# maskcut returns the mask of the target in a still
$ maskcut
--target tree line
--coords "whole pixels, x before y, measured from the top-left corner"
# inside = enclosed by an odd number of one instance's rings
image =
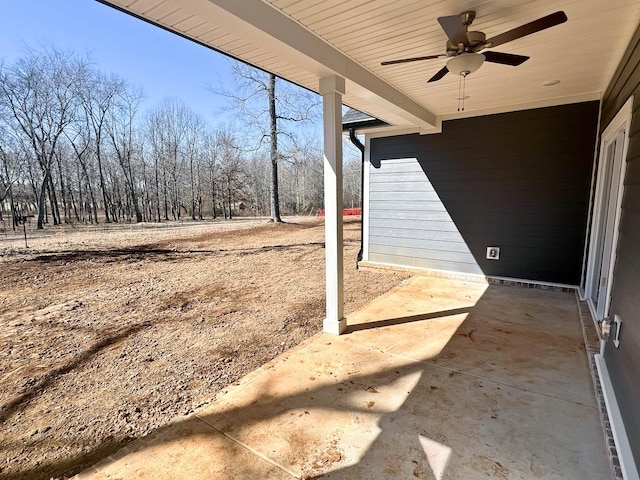
[[[13,227],[33,215],[37,228],[65,223],[158,222],[172,220],[218,218],[230,219],[238,215],[269,216],[278,221],[281,214],[311,214],[323,204],[323,161],[318,139],[295,126],[297,122],[306,123],[306,131],[320,132],[317,97],[270,75],[238,63],[234,65],[235,84],[227,91],[217,91],[232,100],[230,107],[242,121],[234,126],[211,126],[179,99],[166,99],[153,108],[144,110],[142,90],[131,86],[119,76],[102,72],[86,58],[52,48],[30,51],[13,63],[0,65],[0,221],[10,220]],[[355,156],[345,164],[345,205],[359,206],[360,160]]]

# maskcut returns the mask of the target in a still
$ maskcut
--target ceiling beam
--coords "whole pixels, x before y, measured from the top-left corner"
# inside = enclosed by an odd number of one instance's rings
[[[248,39],[253,43],[285,57],[289,61],[315,74],[320,78],[332,75],[343,77],[347,82],[347,88],[354,95],[363,97],[376,103],[393,115],[401,118],[409,125],[414,125],[422,129],[430,130],[437,125],[437,116],[360,65],[279,11],[260,0],[192,0],[183,4],[192,3],[200,5],[199,13],[203,15],[214,15],[209,21],[217,20],[217,24],[242,38]]]
[[[397,124],[401,122],[406,126],[415,126],[422,130],[432,130],[438,123],[436,115],[359,64],[290,18],[261,0],[166,0],[164,4],[172,4],[255,45],[278,55],[292,64],[322,78],[327,76],[336,75],[345,79],[348,93],[358,96],[376,104],[382,109],[383,115],[376,111],[376,116],[390,124]],[[104,3],[110,4],[126,11],[131,11],[121,1],[99,0]],[[137,12],[136,15],[146,18],[144,12]],[[135,8],[135,1],[131,6]]]

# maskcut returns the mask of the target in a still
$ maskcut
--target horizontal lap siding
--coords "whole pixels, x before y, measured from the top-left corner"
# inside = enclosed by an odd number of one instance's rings
[[[371,139],[369,257],[371,261],[515,278],[573,284],[579,283],[588,207],[593,155],[597,125],[598,102],[580,104],[444,122],[441,135],[409,135]],[[498,246],[502,249],[500,261],[486,260],[486,246]]]
[[[387,160],[381,168],[371,172],[370,183],[369,261],[442,270],[454,270],[466,273],[481,273],[472,255],[432,186],[415,159]]]
[[[633,115],[631,124],[621,219],[614,271],[610,312],[611,319],[616,314],[620,315],[623,322],[620,339],[620,345],[617,349],[608,341],[604,355],[625,424],[625,428],[634,453],[636,465],[640,468],[640,382],[637,375],[640,370],[640,318],[638,314],[640,310],[640,27],[636,32],[609,87],[604,95],[601,128],[606,128],[622,106],[626,103],[630,96],[634,95]]]

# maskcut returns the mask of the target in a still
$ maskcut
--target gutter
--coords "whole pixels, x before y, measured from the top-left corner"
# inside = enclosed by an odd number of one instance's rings
[[[359,262],[362,261],[363,255],[363,245],[364,233],[363,229],[364,221],[363,223],[364,209],[363,201],[364,183],[364,169],[365,151],[365,147],[360,141],[357,137],[355,133],[355,128],[351,127],[349,130],[349,138],[352,143],[360,150],[361,154],[361,187],[360,194],[361,216],[360,239],[360,249],[357,255],[356,264],[356,269],[360,268],[359,267]]]

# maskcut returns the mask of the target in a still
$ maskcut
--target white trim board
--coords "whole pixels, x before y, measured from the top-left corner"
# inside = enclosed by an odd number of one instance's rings
[[[633,96],[631,96],[602,133],[600,140],[600,151],[593,212],[591,220],[591,229],[589,239],[589,254],[584,292],[593,317],[596,322],[608,316],[616,255],[616,251],[625,177],[630,128],[633,110]],[[624,139],[622,143],[621,162],[617,170],[613,158],[609,159],[607,155],[609,146],[621,129],[625,129]],[[614,184],[614,177],[619,179],[615,181],[618,191],[607,193],[607,201],[615,200],[615,205],[609,204],[604,212],[603,196],[608,186],[604,184],[605,179],[604,168],[612,168],[611,180]],[[591,297],[594,290],[603,278],[608,280],[607,288],[603,298],[598,300],[598,307],[596,308]],[[597,257],[596,248],[597,242],[603,242],[602,260]],[[596,268],[601,268],[599,278],[594,278]],[[609,220],[613,220],[613,231],[609,230]],[[601,272],[606,272],[604,277]]]
[[[372,127],[365,127],[361,129],[361,133],[365,133],[370,138],[376,138],[396,136],[416,133],[429,135],[442,133],[442,124],[448,121],[484,116],[488,116],[530,110],[554,107],[594,101],[601,101],[601,95],[599,91],[587,94],[548,100],[548,101],[514,105],[507,107],[481,110],[466,112],[453,113],[437,117],[437,122],[435,126],[429,129],[407,126],[401,126],[387,125]]]
[[[640,480],[640,478],[625,428],[621,413],[618,406],[613,387],[608,371],[604,357],[600,354],[596,354],[594,357],[608,415],[621,469],[625,480]]]
[[[594,212],[595,204],[596,186],[597,174],[599,163],[600,135],[597,133],[600,132],[602,119],[602,99],[600,99],[600,107],[598,113],[598,118],[595,142],[593,156],[592,168],[590,186],[590,190],[587,219],[585,227],[585,243],[583,249],[583,255],[580,280],[580,285],[578,290],[580,301],[587,301],[587,293],[586,288],[588,271],[587,273],[590,250],[589,241],[591,237],[592,227],[592,219]],[[592,319],[596,318],[592,315]],[[597,323],[594,319],[594,324]]]
[[[548,99],[543,101],[530,102],[512,105],[505,107],[491,108],[480,110],[457,112],[441,115],[439,118],[443,121],[476,117],[536,109],[558,106],[601,100],[601,92],[588,92],[586,93],[564,97]]]
[[[369,212],[370,190],[370,183],[369,179],[371,166],[370,157],[371,144],[368,136],[366,134],[365,137],[364,167],[362,173],[364,177],[363,182],[362,203],[361,207],[362,211],[361,215],[362,229],[362,246],[363,252],[362,261],[369,261],[369,229],[370,219]]]
[[[408,266],[381,262],[364,261],[359,265],[363,268],[410,272],[420,275],[464,281],[480,283],[487,283],[495,285],[524,285],[546,289],[559,289],[563,290],[577,291],[579,287],[576,285],[564,284],[534,280],[521,279],[510,277],[490,276],[482,274],[465,273],[447,270]]]

